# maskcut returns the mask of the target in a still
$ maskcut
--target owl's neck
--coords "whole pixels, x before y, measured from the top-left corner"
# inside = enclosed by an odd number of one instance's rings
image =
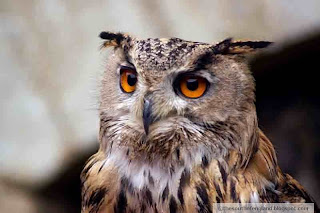
[[[220,162],[226,168],[226,172],[233,170],[242,169],[246,168],[250,161],[258,150],[260,134],[257,124],[255,115],[248,117],[240,123],[233,121],[229,122],[237,125],[229,125],[221,123],[214,126],[205,126],[203,132],[206,137],[200,138],[201,139],[193,142],[191,137],[187,139],[179,135],[179,140],[189,140],[191,144],[187,144],[178,141],[172,142],[168,140],[161,146],[157,147],[160,141],[149,141],[137,148],[128,143],[123,144],[118,141],[120,137],[103,137],[106,135],[101,135],[102,143],[100,149],[106,153],[107,158],[112,159],[116,165],[126,171],[128,165],[135,168],[140,168],[147,166],[165,174],[171,175],[176,171],[183,169],[191,170],[199,166],[207,164],[213,160]],[[131,137],[136,140],[139,136],[133,134],[125,137],[128,141]],[[166,153],[162,153],[162,147],[168,147]],[[158,152],[150,151],[158,148]],[[107,135],[107,131],[102,131]],[[142,147],[145,149],[138,149]]]

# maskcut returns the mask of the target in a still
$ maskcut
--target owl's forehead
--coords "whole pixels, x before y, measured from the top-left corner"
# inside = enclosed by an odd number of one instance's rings
[[[156,38],[150,38],[143,40],[137,40],[134,42],[134,46],[132,54],[132,58],[137,67],[146,70],[160,70],[164,71],[175,67],[183,66],[187,61],[190,62],[189,60],[191,56],[199,52],[202,52],[209,48],[211,45],[205,43],[197,42],[187,41],[177,38],[162,38],[164,39]]]

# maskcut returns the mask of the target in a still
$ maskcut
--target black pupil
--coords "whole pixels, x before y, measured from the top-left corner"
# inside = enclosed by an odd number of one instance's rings
[[[134,86],[136,84],[137,80],[136,75],[131,73],[130,72],[127,76],[127,82],[130,86]]]
[[[186,85],[189,90],[193,91],[197,90],[199,85],[198,84],[198,79],[192,78],[191,78],[186,81]]]

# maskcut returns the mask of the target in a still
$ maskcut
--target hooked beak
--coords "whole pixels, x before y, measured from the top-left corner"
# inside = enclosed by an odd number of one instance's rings
[[[152,114],[152,103],[150,99],[151,98],[146,98],[144,99],[143,116],[143,123],[145,132],[147,135],[149,131],[149,127],[155,120],[155,119]]]

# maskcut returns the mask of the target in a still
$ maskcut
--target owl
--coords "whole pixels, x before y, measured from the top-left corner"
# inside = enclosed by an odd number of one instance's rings
[[[101,84],[99,112],[100,116],[99,151],[88,160],[81,174],[82,186],[82,213],[157,212],[185,212],[189,213],[200,212],[213,212],[213,203],[264,203],[268,202],[275,203],[287,202],[294,203],[315,203],[299,183],[289,175],[282,172],[278,165],[274,147],[258,126],[255,104],[255,84],[247,61],[261,49],[268,47],[271,42],[257,41],[235,41],[228,39],[216,44],[188,41],[177,38],[161,39],[139,39],[130,35],[121,33],[102,32],[100,36],[104,41],[102,48],[111,47],[112,51],[107,61]]]

